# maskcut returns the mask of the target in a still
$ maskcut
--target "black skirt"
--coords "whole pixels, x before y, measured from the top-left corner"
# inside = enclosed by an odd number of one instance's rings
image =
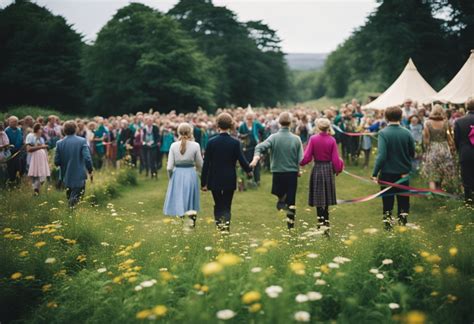
[[[336,194],[335,187],[335,175],[333,169],[332,162],[316,161],[313,168],[310,180],[309,197],[309,205],[313,207],[321,207],[333,205],[337,204]]]

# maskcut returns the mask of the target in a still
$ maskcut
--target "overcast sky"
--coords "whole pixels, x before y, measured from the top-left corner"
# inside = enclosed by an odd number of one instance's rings
[[[254,20],[261,20],[277,31],[282,41],[283,50],[288,53],[325,53],[333,50],[350,35],[354,29],[364,24],[367,15],[377,7],[376,0],[258,0],[214,0],[214,5],[225,6],[234,11],[241,21]],[[63,15],[76,30],[84,35],[86,40],[94,40],[96,34],[118,9],[132,1],[122,0],[31,0],[48,8],[55,14]],[[178,1],[166,0],[136,0],[164,12],[169,10]],[[0,0],[0,7],[4,7],[14,1],[11,0]]]

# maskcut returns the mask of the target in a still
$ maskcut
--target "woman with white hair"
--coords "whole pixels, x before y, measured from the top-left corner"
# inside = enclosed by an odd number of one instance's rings
[[[187,123],[181,123],[178,127],[178,141],[172,144],[170,148],[167,165],[167,170],[170,178],[163,211],[165,215],[183,217],[186,215],[192,220],[191,227],[195,227],[197,213],[200,209],[200,197],[198,176],[196,170],[201,171],[203,162],[200,145],[193,140],[193,129],[191,125]]]
[[[318,228],[325,227],[325,234],[329,236],[329,217],[328,206],[337,204],[335,185],[335,174],[342,172],[344,165],[343,161],[340,159],[336,142],[334,138],[327,133],[330,131],[330,121],[326,118],[321,118],[317,120],[317,127],[320,133],[311,137],[305,151],[303,159],[300,163],[301,167],[314,160],[314,166],[310,177],[309,200],[309,205],[316,208],[318,220]]]

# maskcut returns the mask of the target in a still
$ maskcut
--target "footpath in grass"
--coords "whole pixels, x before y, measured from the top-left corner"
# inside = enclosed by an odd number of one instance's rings
[[[231,235],[222,235],[215,230],[212,217],[212,198],[210,193],[201,193],[202,207],[195,230],[187,230],[180,219],[163,217],[162,210],[167,184],[166,174],[162,172],[158,181],[138,177],[138,184],[134,185],[136,177],[131,171],[103,171],[96,176],[97,182],[88,188],[86,200],[75,212],[69,212],[64,203],[64,194],[51,189],[43,196],[32,198],[28,186],[14,192],[2,192],[0,211],[2,237],[0,274],[1,322],[16,320],[37,323],[105,323],[129,323],[147,321],[207,323],[222,322],[290,323],[296,321],[351,323],[355,322],[446,323],[473,322],[474,316],[470,308],[473,303],[473,253],[472,210],[457,201],[448,201],[443,198],[413,198],[409,228],[399,227],[389,233],[382,230],[380,200],[331,207],[332,236],[327,240],[315,227],[315,211],[307,206],[309,167],[300,179],[297,201],[298,212],[296,230],[289,234],[284,215],[275,209],[275,198],[270,194],[271,174],[263,174],[261,187],[235,194]],[[345,199],[363,196],[380,190],[377,186],[341,174],[337,179],[338,198]],[[362,169],[348,168],[351,172],[367,175]]]

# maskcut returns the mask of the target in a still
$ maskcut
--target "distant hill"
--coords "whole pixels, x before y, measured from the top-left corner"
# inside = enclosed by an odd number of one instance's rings
[[[329,53],[286,53],[286,58],[288,65],[291,70],[307,70],[318,69],[322,67]]]

